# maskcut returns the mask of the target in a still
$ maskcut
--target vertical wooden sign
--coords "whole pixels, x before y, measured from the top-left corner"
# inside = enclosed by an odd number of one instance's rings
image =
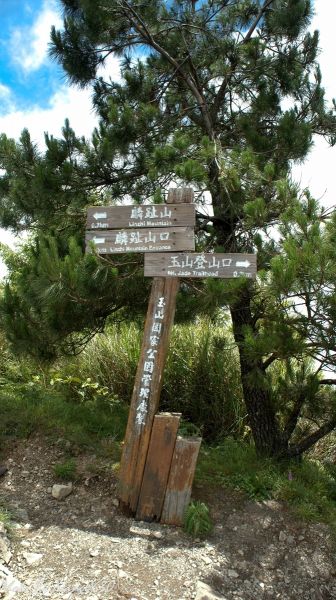
[[[153,280],[145,325],[144,334],[131,402],[129,415],[120,467],[119,488],[119,500],[135,514],[137,508],[154,417],[158,409],[163,380],[164,367],[169,347],[170,332],[173,324],[176,304],[176,298],[179,287],[179,280],[176,276],[171,278],[155,277]],[[184,203],[193,202],[193,190],[181,188],[169,190],[167,203]]]

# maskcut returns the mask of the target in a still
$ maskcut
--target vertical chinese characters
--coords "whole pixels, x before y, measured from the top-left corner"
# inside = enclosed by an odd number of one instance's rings
[[[160,296],[156,305],[149,338],[149,347],[146,351],[138,399],[136,414],[136,423],[139,427],[144,424],[148,411],[148,402],[150,395],[150,389],[156,361],[160,339],[162,334],[162,324],[165,312],[165,298]]]

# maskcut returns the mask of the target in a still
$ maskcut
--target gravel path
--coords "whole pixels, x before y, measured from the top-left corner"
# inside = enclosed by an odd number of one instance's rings
[[[75,599],[80,600],[180,600],[185,599],[212,600],[219,599],[252,600],[268,598],[314,600],[336,599],[336,569],[333,541],[325,525],[307,525],[297,521],[278,502],[251,503],[223,490],[195,489],[195,495],[209,504],[215,524],[214,532],[204,541],[191,539],[181,530],[153,524],[135,522],[120,513],[116,496],[116,479],[102,461],[91,456],[79,455],[76,460],[80,474],[71,494],[61,502],[52,497],[51,490],[56,481],[53,468],[55,463],[63,461],[67,451],[62,442],[52,445],[45,439],[32,439],[25,443],[20,442],[10,450],[7,459],[9,471],[0,481],[1,501],[10,506],[16,522],[10,532],[0,529],[0,599],[38,600],[48,598],[55,600]]]

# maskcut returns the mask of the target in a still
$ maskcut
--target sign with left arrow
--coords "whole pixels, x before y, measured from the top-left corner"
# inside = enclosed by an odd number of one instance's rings
[[[97,207],[89,207],[87,214],[87,229],[98,230],[129,228],[148,228],[184,226],[195,227],[195,204],[182,203],[171,205],[163,204],[141,205],[130,205]]]
[[[169,227],[165,228],[157,228],[131,229],[96,231],[86,231],[86,247],[88,252],[91,242],[95,245],[98,254],[116,254],[132,252],[132,253],[161,252],[173,252],[187,250],[194,250],[195,245],[193,228],[189,227]]]

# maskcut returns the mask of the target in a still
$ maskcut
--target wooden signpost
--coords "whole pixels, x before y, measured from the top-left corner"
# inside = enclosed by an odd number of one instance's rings
[[[173,277],[203,278],[208,277],[222,278],[254,277],[256,273],[256,255],[248,254],[189,253],[167,254],[160,253],[155,255],[145,254],[145,263],[144,275],[152,277],[156,276]]]
[[[95,246],[98,254],[104,254],[150,252],[193,250],[195,245],[194,238],[194,230],[190,227],[168,227],[166,228],[160,228],[130,229],[87,232],[86,236],[87,250],[92,242]]]
[[[195,226],[195,208],[194,204],[184,204],[169,205],[163,204],[128,206],[92,207],[88,209],[87,222],[87,228],[92,230],[99,229],[126,228],[139,228],[176,227]]]
[[[185,440],[177,436],[180,415],[166,413],[157,415],[163,380],[164,367],[168,351],[170,334],[174,319],[176,300],[180,278],[197,278],[214,277],[221,278],[256,277],[256,255],[249,254],[194,253],[194,241],[195,207],[193,203],[193,190],[189,188],[169,189],[167,204],[153,205],[106,207],[91,207],[88,211],[86,241],[87,251],[95,250],[98,254],[105,255],[129,252],[145,252],[145,275],[153,278],[141,350],[131,402],[120,468],[119,489],[120,502],[138,519],[151,520],[156,519],[171,524],[181,524],[184,512],[189,502],[194,472],[201,440],[197,438]]]

